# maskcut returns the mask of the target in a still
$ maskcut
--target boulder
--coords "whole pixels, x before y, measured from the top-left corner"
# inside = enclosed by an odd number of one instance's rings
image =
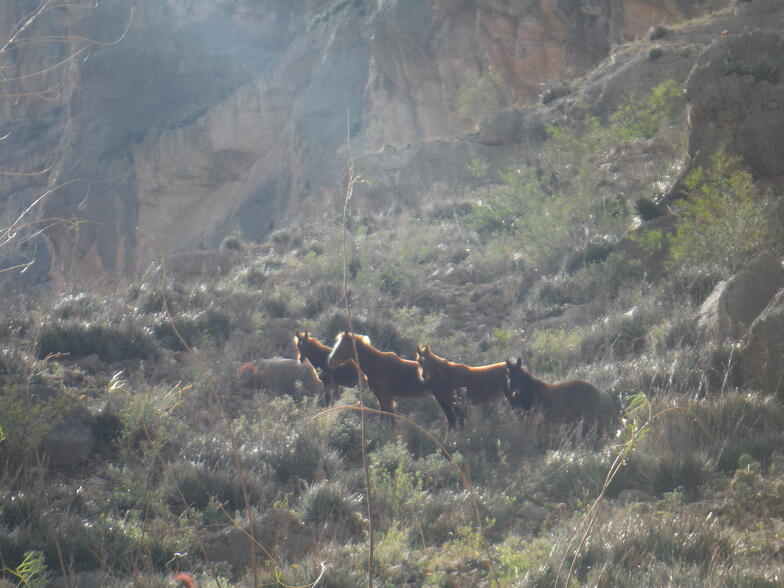
[[[743,340],[741,352],[741,377],[743,385],[749,387],[757,389],[766,394],[774,394],[784,399],[784,287],[777,292],[773,299],[755,320]]]
[[[703,303],[699,310],[698,327],[701,337],[705,339],[715,337],[721,340],[727,338],[740,339],[745,333],[755,319],[765,308],[779,289],[784,288],[784,269],[780,260],[772,254],[767,253],[759,257],[740,272],[732,277],[719,283]]]
[[[308,362],[300,363],[293,359],[276,357],[250,362],[251,368],[247,364],[243,364],[241,374],[241,381],[246,386],[264,390],[275,395],[288,394],[296,398],[303,397],[303,392],[310,396],[323,396],[324,392],[323,385],[312,365]]]

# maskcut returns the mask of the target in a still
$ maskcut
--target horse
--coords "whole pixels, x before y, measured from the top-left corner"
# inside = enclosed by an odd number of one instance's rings
[[[433,353],[428,346],[417,345],[417,361],[419,365],[419,378],[426,383],[430,383],[435,389],[439,389],[451,399],[458,388],[465,388],[468,402],[475,404],[489,403],[505,396],[511,404],[508,388],[506,364],[503,362],[475,367],[449,361]],[[466,415],[463,409],[455,406],[455,410],[463,425]]]
[[[337,336],[335,344],[326,363],[331,369],[355,357],[355,350],[360,370],[365,374],[370,388],[374,392],[382,411],[394,413],[395,403],[394,397],[407,398],[418,398],[432,393],[445,415],[450,428],[455,428],[456,422],[452,401],[440,390],[433,389],[419,378],[419,365],[416,361],[406,360],[391,352],[383,352],[373,347],[369,337],[343,331]]]
[[[583,420],[584,426],[599,421],[601,401],[601,393],[593,384],[584,380],[573,380],[551,384],[533,375],[522,363],[521,357],[515,360],[507,359],[505,367],[511,405],[525,412],[536,406],[541,406],[546,416],[555,421],[565,423]]]
[[[322,343],[316,338],[311,336],[307,331],[295,334],[293,341],[297,350],[295,358],[298,362],[308,361],[319,373],[325,389],[325,406],[330,406],[339,395],[341,386],[350,387],[356,387],[358,383],[359,373],[356,362],[352,359],[347,360],[333,369],[328,366],[327,359],[333,348]]]

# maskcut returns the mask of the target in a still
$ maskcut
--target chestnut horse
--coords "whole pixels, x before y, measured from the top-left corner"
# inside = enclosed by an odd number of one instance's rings
[[[295,334],[293,341],[297,350],[296,361],[308,361],[318,371],[325,390],[325,405],[330,406],[339,395],[341,386],[356,387],[358,382],[358,369],[354,360],[350,359],[333,369],[328,366],[327,360],[332,348],[322,343],[316,338],[311,336],[307,331]]]
[[[548,383],[533,375],[522,364],[522,360],[518,357],[516,362],[508,358],[506,368],[511,405],[525,411],[537,406],[541,406],[546,416],[558,422],[571,422],[583,420],[585,426],[598,421],[601,402],[601,394],[593,384],[584,380],[573,380],[552,384]]]
[[[465,388],[468,402],[475,404],[487,403],[505,397],[511,402],[508,391],[506,367],[505,362],[476,367],[468,366],[464,364],[451,362],[433,353],[428,346],[417,345],[417,361],[419,365],[419,376],[422,381],[431,385],[452,400],[457,388]],[[455,410],[463,425],[465,418],[465,412],[462,408],[455,406]]]
[[[432,393],[447,418],[450,428],[454,428],[456,423],[452,403],[448,397],[423,382],[419,376],[419,365],[416,361],[406,360],[391,352],[383,352],[373,347],[369,338],[344,331],[339,334],[327,362],[328,367],[338,366],[355,357],[355,349],[360,369],[366,376],[369,386],[376,396],[383,411],[394,413],[395,402],[393,397],[410,398],[421,397]]]

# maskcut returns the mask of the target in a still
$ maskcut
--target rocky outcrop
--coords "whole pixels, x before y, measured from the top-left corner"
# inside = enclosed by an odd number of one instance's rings
[[[246,238],[257,239],[302,217],[331,217],[341,195],[349,135],[355,154],[384,163],[379,174],[398,173],[383,153],[406,150],[407,146],[431,141],[431,160],[415,161],[410,173],[428,186],[442,182],[441,169],[428,170],[431,161],[444,161],[456,154],[451,169],[481,151],[509,144],[523,145],[543,129],[542,120],[507,111],[507,122],[521,120],[520,134],[500,120],[481,129],[471,145],[447,140],[475,129],[483,110],[459,109],[462,95],[479,92],[477,104],[517,108],[535,103],[548,82],[587,72],[617,45],[644,36],[650,25],[671,23],[725,5],[726,1],[572,0],[392,0],[376,3],[360,0],[313,3],[300,0],[216,2],[212,0],[110,0],[32,23],[29,35],[66,37],[69,41],[33,49],[26,45],[0,56],[6,77],[5,91],[20,95],[19,101],[4,101],[2,169],[40,174],[0,176],[3,226],[38,196],[50,190],[38,218],[81,220],[78,224],[59,224],[47,232],[47,248],[31,245],[20,257],[46,263],[55,281],[78,281],[94,285],[137,273],[153,256],[217,244],[227,233],[239,230]],[[14,23],[25,17],[21,7],[8,2],[0,10],[2,22]],[[392,205],[395,197],[374,192],[382,207]],[[398,193],[415,197],[402,182]]]
[[[743,342],[741,357],[741,374],[744,385],[761,391],[764,393],[776,395],[784,399],[784,289],[781,289],[761,314],[754,320],[748,333]]]
[[[784,287],[784,268],[781,260],[771,254],[764,254],[748,265],[745,269],[729,279],[719,283],[701,306],[699,311],[698,328],[704,338],[717,338],[721,340],[727,338],[740,339],[780,289]]]
[[[690,122],[689,151],[692,166],[704,166],[714,152],[723,148],[739,153],[752,168],[758,178],[778,182],[784,175],[784,55],[784,10],[779,2],[777,10],[771,11],[769,5],[762,5],[760,0],[738,5],[744,16],[744,33],[719,35],[705,50],[699,58],[686,83],[686,93],[690,106]],[[766,25],[775,25],[766,30]]]

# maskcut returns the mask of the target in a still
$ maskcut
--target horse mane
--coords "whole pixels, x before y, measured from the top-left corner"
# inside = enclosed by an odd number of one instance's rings
[[[369,346],[373,346],[370,339],[368,335],[359,335],[354,333],[350,333],[345,331],[341,331],[335,338],[335,343],[338,343],[345,334]]]

